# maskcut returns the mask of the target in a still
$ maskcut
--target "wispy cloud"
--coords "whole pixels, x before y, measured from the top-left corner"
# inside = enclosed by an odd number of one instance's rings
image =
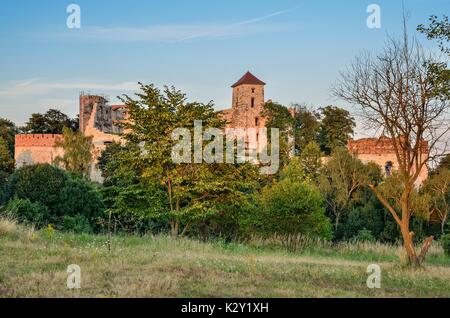
[[[225,24],[198,24],[176,25],[153,25],[139,28],[133,27],[103,27],[99,26],[93,27],[84,27],[79,30],[73,31],[65,31],[54,34],[50,37],[62,40],[98,41],[109,42],[144,42],[167,43],[177,43],[202,38],[210,39],[250,35],[255,33],[283,30],[282,23],[278,24],[264,25],[261,22],[292,11],[296,9],[288,9],[274,12],[266,15],[253,18],[235,23]],[[44,38],[49,38],[47,33]]]
[[[43,82],[36,79],[26,79],[28,80],[14,81],[10,82],[5,86],[0,88],[0,96],[6,96],[10,97],[15,96],[47,94],[52,91],[59,90],[84,90],[89,91],[89,90],[112,91],[135,91],[138,87],[137,82],[106,83],[75,82]]]
[[[183,42],[185,41],[203,37],[218,37],[216,36],[222,37],[226,35],[232,34],[241,33],[245,31],[250,31],[243,28],[243,27],[258,23],[271,18],[277,16],[293,11],[293,9],[287,10],[277,11],[270,14],[239,22],[214,28],[210,28],[200,33],[192,34],[188,36],[180,38],[173,42]]]

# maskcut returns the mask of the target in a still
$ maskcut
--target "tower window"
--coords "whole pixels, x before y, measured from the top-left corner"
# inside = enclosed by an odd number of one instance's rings
[[[258,126],[259,126],[259,119],[257,116],[255,119],[255,125]]]
[[[255,102],[255,98],[251,98],[251,107],[254,108]]]
[[[255,93],[255,88],[252,88],[252,93]]]

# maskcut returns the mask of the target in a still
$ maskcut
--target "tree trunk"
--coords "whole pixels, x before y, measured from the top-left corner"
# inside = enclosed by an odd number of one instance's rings
[[[408,264],[412,266],[418,266],[420,265],[417,256],[414,245],[413,238],[413,232],[409,232],[409,222],[403,222],[400,226],[403,240],[404,247],[406,251],[408,259]]]
[[[427,253],[431,245],[434,238],[433,236],[429,236],[425,241],[420,254],[418,258],[421,265],[424,260]]]

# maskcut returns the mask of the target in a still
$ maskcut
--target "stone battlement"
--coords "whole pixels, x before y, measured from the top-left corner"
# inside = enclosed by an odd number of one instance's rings
[[[395,153],[391,138],[387,137],[381,137],[379,138],[365,138],[357,140],[349,139],[347,146],[350,152],[358,154],[358,155],[367,154],[379,155]],[[422,153],[428,153],[428,141],[422,141],[421,149]]]
[[[15,146],[18,147],[54,147],[57,139],[62,138],[62,135],[58,134],[21,134],[15,136]]]

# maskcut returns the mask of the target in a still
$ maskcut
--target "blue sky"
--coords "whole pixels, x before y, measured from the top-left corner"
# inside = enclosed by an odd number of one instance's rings
[[[276,1],[260,0],[177,0],[167,1],[122,0],[68,0],[1,0],[0,5],[0,115],[21,124],[25,122],[32,112],[44,112],[49,108],[58,108],[72,116],[78,112],[78,95],[80,91],[108,95],[113,103],[117,95],[125,93],[132,94],[137,88],[136,82],[174,85],[187,93],[189,99],[203,101],[215,100],[217,109],[231,107],[231,85],[248,70],[267,83],[266,97],[285,104],[304,103],[314,108],[332,104],[348,107],[330,96],[329,89],[342,69],[362,50],[378,51],[388,35],[401,34],[402,0],[327,0],[280,0]],[[426,23],[429,15],[450,14],[450,0],[405,0],[409,31],[414,32],[417,24]],[[373,2],[381,7],[381,29],[368,29],[366,7]],[[81,7],[81,29],[68,29],[66,8],[73,2]],[[418,36],[425,47],[435,51],[437,44]]]

